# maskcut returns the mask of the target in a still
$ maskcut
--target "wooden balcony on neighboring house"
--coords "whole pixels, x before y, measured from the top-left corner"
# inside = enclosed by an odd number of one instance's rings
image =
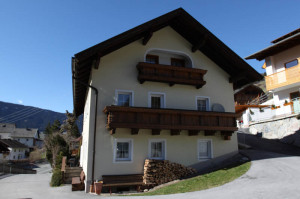
[[[298,58],[298,65],[292,67],[284,70],[265,77],[266,84],[266,88],[268,91],[271,90],[285,86],[300,82],[300,58]]]
[[[171,86],[175,84],[194,85],[197,89],[200,88],[207,83],[203,80],[203,76],[206,74],[207,70],[198,69],[174,66],[159,64],[155,64],[143,62],[139,62],[137,66],[138,72],[138,79],[140,83],[144,83],[146,81],[162,82],[167,83]]]
[[[155,109],[139,107],[106,106],[103,111],[107,116],[107,123],[106,127],[112,135],[115,133],[117,128],[130,128],[132,134],[138,134],[139,129],[152,129],[152,135],[159,135],[161,130],[170,130],[170,135],[180,135],[181,130],[187,130],[189,136],[196,135],[201,131],[204,131],[204,135],[214,135],[216,131],[220,131],[225,140],[229,140],[233,132],[237,130],[236,123],[236,119],[237,115],[235,113],[221,112],[205,112],[188,110],[170,109]]]

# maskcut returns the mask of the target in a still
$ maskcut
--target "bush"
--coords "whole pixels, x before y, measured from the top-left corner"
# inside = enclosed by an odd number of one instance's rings
[[[63,182],[62,175],[62,171],[61,173],[60,169],[54,169],[53,172],[50,184],[50,186],[55,187],[60,186]]]

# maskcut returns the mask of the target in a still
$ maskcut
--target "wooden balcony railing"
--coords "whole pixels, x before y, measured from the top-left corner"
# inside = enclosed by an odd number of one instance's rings
[[[266,88],[268,91],[271,90],[281,87],[300,82],[300,59],[298,59],[298,65],[284,70],[284,71],[279,72],[265,77],[266,83]]]
[[[160,82],[169,83],[170,86],[177,84],[191,85],[196,86],[197,89],[202,87],[207,82],[203,80],[203,76],[206,74],[207,70],[198,69],[173,66],[158,64],[154,64],[142,62],[139,62],[137,66],[138,71],[139,71],[138,75],[138,79],[141,84],[145,81],[149,81]]]
[[[229,139],[233,132],[237,130],[236,123],[236,113],[214,112],[205,112],[188,110],[168,109],[156,109],[137,107],[129,107],[111,106],[107,106],[103,111],[107,116],[107,128],[111,134],[114,134],[117,128],[130,128],[132,134],[138,134],[139,129],[152,129],[152,135],[159,135],[161,130],[170,130],[171,135],[179,135],[181,130],[188,130],[188,135],[197,135],[200,131],[204,131],[205,135],[214,135],[216,131],[221,131],[221,133],[225,139]]]

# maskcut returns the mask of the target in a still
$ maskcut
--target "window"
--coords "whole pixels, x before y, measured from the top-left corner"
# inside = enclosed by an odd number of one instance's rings
[[[114,151],[114,157],[115,155],[114,161],[117,162],[128,161],[132,161],[132,139],[117,139],[115,140]]]
[[[158,139],[154,139],[149,141],[149,158],[152,159],[158,159],[163,160],[167,157],[165,157],[166,152],[165,147],[166,149],[166,143],[165,145],[166,141],[164,140]]]
[[[212,141],[210,140],[198,140],[198,160],[207,159],[213,158],[212,157]]]
[[[209,98],[207,97],[196,97],[196,102],[197,110],[200,111],[207,111],[211,110],[209,108]]]
[[[296,59],[294,60],[293,60],[289,62],[285,63],[285,68],[290,68],[294,66],[298,65],[298,60]]]
[[[155,55],[146,55],[146,62],[149,63],[154,64],[158,64],[159,62],[159,57]]]
[[[292,92],[294,93],[290,93],[290,100],[292,100],[300,97],[300,92]]]
[[[16,149],[14,149],[14,152],[16,152]]]
[[[117,90],[116,93],[117,103],[115,103],[119,106],[133,106],[133,92],[131,91],[125,91]]]
[[[185,67],[185,60],[184,59],[172,58],[171,59],[171,64],[172,66]]]
[[[165,108],[165,95],[164,93],[150,92],[148,94],[148,106],[151,108]]]

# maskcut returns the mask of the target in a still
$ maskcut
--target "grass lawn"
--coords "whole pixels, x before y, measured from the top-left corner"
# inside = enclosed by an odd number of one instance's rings
[[[247,162],[245,163],[231,168],[227,168],[223,169],[210,173],[202,175],[197,176],[192,178],[181,181],[177,183],[166,186],[150,192],[141,194],[137,194],[138,196],[155,195],[160,195],[171,194],[189,192],[197,191],[219,186],[224,184],[230,182],[239,177],[248,171],[251,165],[251,162]]]

